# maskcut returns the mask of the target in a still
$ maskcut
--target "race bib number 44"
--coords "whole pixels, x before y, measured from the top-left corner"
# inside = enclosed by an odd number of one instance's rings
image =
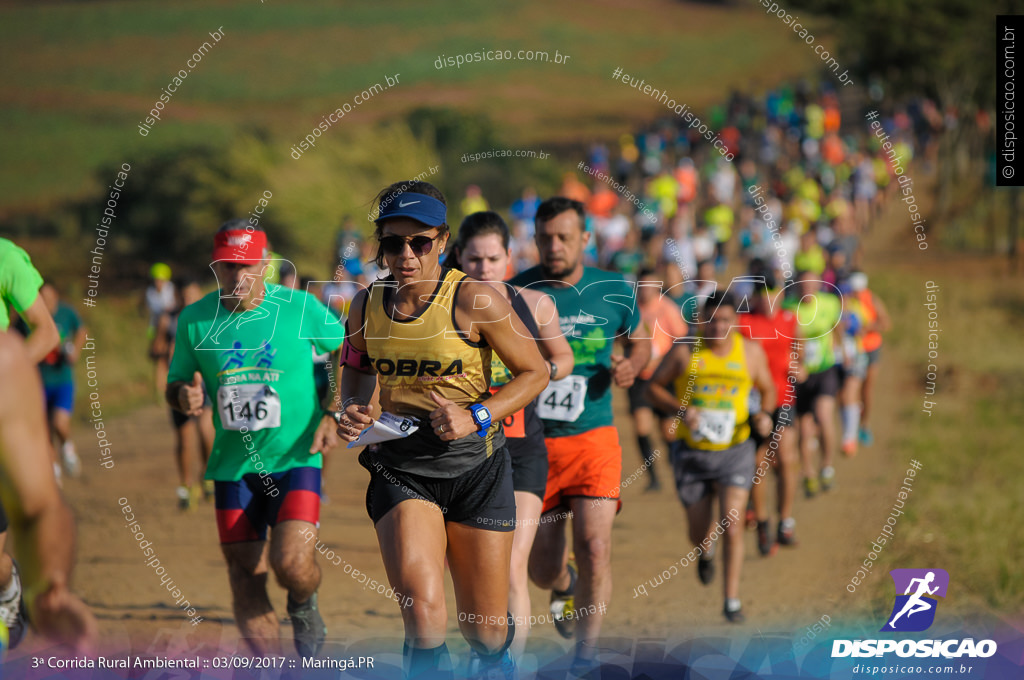
[[[537,408],[538,416],[542,419],[569,422],[575,422],[584,410],[584,400],[586,393],[587,380],[584,376],[570,375],[563,379],[550,381],[547,388],[540,395]]]
[[[268,385],[260,384],[222,385],[218,390],[218,410],[223,429],[237,431],[245,427],[251,431],[280,427],[281,407],[280,397],[276,391]]]
[[[698,425],[693,436],[697,440],[705,439],[712,444],[723,445],[731,442],[735,428],[736,420],[736,413],[732,410],[710,409],[698,409]]]

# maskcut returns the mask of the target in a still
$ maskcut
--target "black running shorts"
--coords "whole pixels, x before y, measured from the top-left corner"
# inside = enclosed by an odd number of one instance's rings
[[[772,415],[772,432],[777,430],[780,432],[784,429],[793,425],[796,417],[796,407],[794,402],[787,408],[780,407],[776,408]],[[771,433],[762,438],[756,431],[752,424],[751,426],[750,435],[754,442],[757,449],[760,449],[762,445],[769,441],[771,437]]]
[[[431,503],[443,512],[445,520],[483,529],[503,532],[514,531],[516,514],[510,456],[506,447],[502,446],[492,455],[473,468],[453,478],[432,478],[389,468],[376,461],[372,452],[366,449],[359,456],[359,463],[370,472],[371,477],[366,496],[367,513],[375,524],[400,503],[407,501]]]
[[[536,422],[536,427],[531,427],[531,413],[527,412],[526,437],[517,438],[509,437],[506,432],[506,443],[510,456],[514,491],[530,492],[544,500],[548,473],[548,453],[544,437],[543,426],[533,411],[532,417]]]
[[[809,375],[806,381],[796,385],[797,415],[803,415],[813,412],[815,402],[819,397],[828,396],[835,397],[839,392],[839,367],[835,365],[824,371]]]
[[[644,380],[637,377],[627,391],[629,407],[631,413],[643,408],[651,409],[655,413],[659,419],[665,419],[672,418],[674,414],[664,412],[663,410],[653,405],[646,396],[647,387],[650,383],[650,379]]]

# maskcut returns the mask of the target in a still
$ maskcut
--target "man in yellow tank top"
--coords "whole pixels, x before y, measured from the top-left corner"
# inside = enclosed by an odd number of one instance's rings
[[[745,509],[755,473],[756,446],[750,436],[752,426],[763,436],[769,435],[777,396],[765,353],[757,342],[742,337],[736,329],[736,302],[730,294],[718,291],[706,299],[700,315],[701,332],[697,343],[677,342],[659,365],[648,386],[648,397],[657,408],[676,413],[676,440],[670,449],[678,494],[687,512],[690,539],[698,557],[698,576],[703,584],[709,584],[713,576],[714,541],[724,533],[724,616],[733,623],[744,621],[739,594],[739,582],[744,553],[742,513]],[[761,412],[749,414],[749,399],[752,387],[761,394]],[[719,497],[719,512],[713,510],[713,496]]]

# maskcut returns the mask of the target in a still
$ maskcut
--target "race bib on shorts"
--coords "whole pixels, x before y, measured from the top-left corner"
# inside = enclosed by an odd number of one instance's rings
[[[550,381],[547,388],[540,395],[537,408],[538,416],[542,419],[570,422],[576,421],[583,412],[587,383],[585,376],[571,375],[562,379]]]
[[[501,420],[506,438],[525,438],[525,407]],[[489,392],[493,395],[498,392],[499,387],[491,387]]]
[[[734,410],[712,409],[698,409],[698,425],[693,434],[695,441],[706,440],[712,444],[719,445],[729,444],[732,440],[736,423],[736,414]]]
[[[244,427],[251,431],[280,427],[281,407],[280,396],[269,385],[257,384],[227,385],[219,387],[217,395],[221,424],[223,429],[237,431]]]

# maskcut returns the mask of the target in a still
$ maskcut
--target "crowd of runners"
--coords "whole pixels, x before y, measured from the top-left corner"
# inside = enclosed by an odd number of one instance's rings
[[[236,218],[210,230],[216,287],[204,296],[197,281],[173,282],[169,266],[155,263],[144,299],[155,385],[170,408],[176,436],[177,506],[194,509],[203,495],[213,503],[237,626],[258,655],[280,654],[279,624],[266,590],[270,571],[285,591],[296,649],[303,658],[319,655],[327,633],[316,596],[321,576],[312,537],[319,537],[325,454],[345,442],[371,440],[358,456],[370,479],[365,499],[389,584],[402,602],[407,677],[451,677],[444,582],[447,568],[456,588],[459,628],[472,649],[469,675],[512,677],[530,631],[529,581],[551,592],[549,604],[557,632],[576,641],[574,673],[592,668],[603,618],[611,615],[613,521],[622,507],[622,436],[635,437],[650,493],[671,478],[688,520],[687,534],[674,536],[684,554],[694,547],[699,583],[710,584],[722,564],[723,614],[730,623],[745,620],[740,594],[747,527],[754,529],[760,556],[798,546],[795,494],[814,499],[837,488],[837,458],[871,445],[871,396],[889,316],[870,286],[860,245],[894,185],[886,155],[855,121],[844,128],[835,91],[783,87],[757,99],[736,94],[709,118],[736,161],[731,162],[671,121],[622,137],[615,154],[599,143],[591,148],[585,173],[570,173],[556,194],[543,199],[528,187],[502,218],[473,186],[455,209],[434,185],[421,181],[396,182],[376,196],[372,238],[350,220],[338,231],[332,281],[311,284],[274,251],[259,223]],[[81,468],[70,437],[74,364],[85,339],[84,325],[14,244],[0,240],[0,293],[24,323],[24,349],[2,351],[40,363],[49,426],[32,435],[59,479]],[[884,120],[903,162],[934,151],[935,113],[925,101]],[[16,569],[0,561],[0,615],[12,633],[24,627],[24,607]],[[72,594],[60,594],[77,624],[64,638],[85,638],[94,625]],[[627,400],[631,425],[613,414],[614,391]],[[632,188],[641,201],[626,200],[603,177]],[[671,456],[659,461],[660,439]]]

